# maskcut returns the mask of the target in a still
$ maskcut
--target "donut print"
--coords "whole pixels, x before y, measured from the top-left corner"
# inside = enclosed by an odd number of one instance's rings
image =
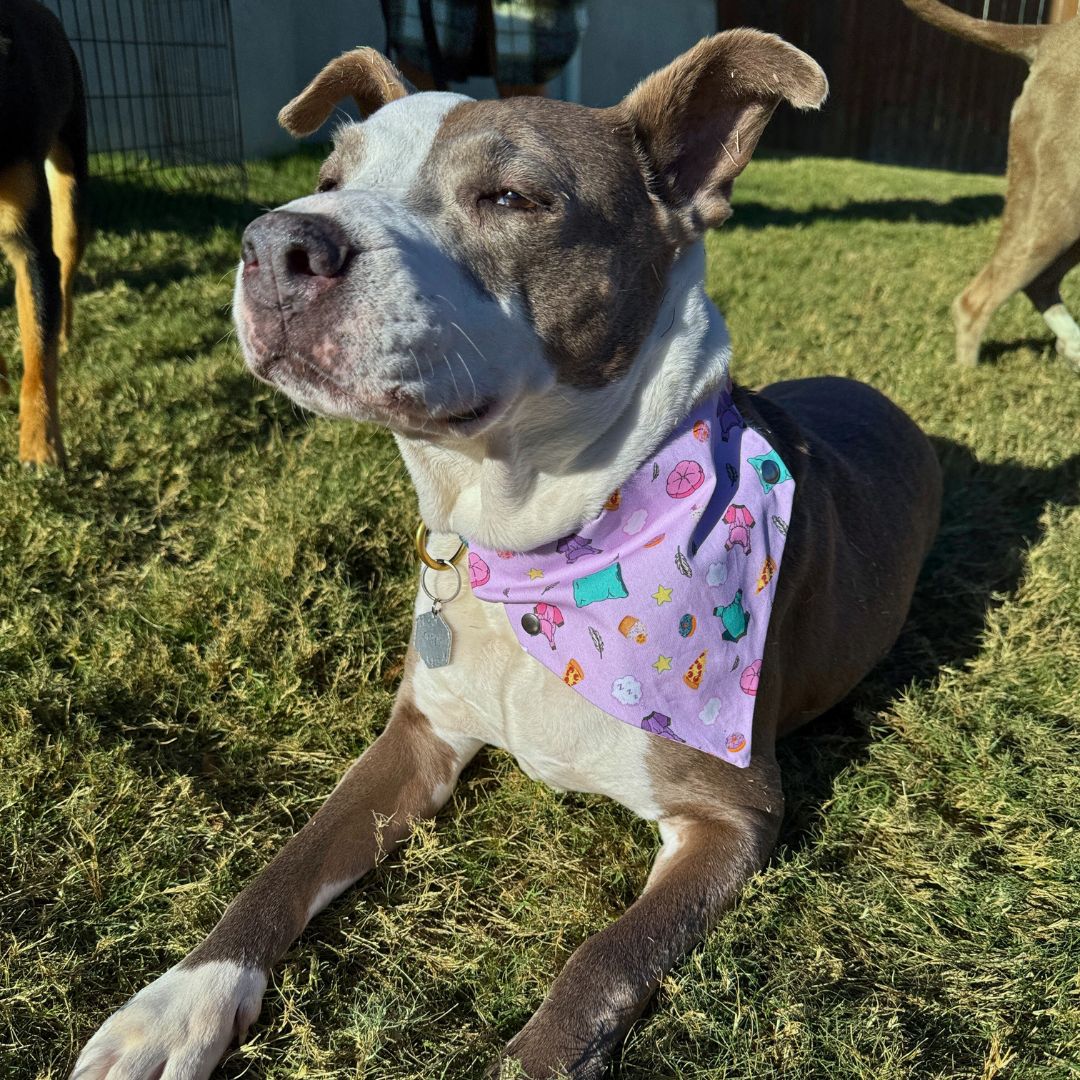
[[[490,567],[476,552],[470,552],[468,558],[468,566],[470,586],[474,589],[481,587],[490,580]]]
[[[669,474],[666,481],[666,492],[672,499],[682,499],[688,497],[700,488],[705,479],[705,473],[698,461],[684,460],[679,462]]]
[[[745,668],[740,676],[740,688],[742,692],[750,696],[755,696],[758,690],[762,661],[761,659],[757,659]]]

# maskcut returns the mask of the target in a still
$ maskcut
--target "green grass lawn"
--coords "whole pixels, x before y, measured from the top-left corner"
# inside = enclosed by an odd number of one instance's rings
[[[1046,1078],[1080,1076],[1080,451],[1080,381],[1053,353],[1047,329],[1021,296],[993,321],[983,365],[971,371],[954,367],[948,303],[991,251],[1002,199],[1000,180],[821,160],[763,160],[738,183],[734,221],[709,239],[709,289],[730,321],[737,379],[753,385],[802,374],[839,373],[871,381],[911,412],[937,440],[947,476],[944,522],[899,646],[849,701],[782,745],[789,807],[777,854],[706,943],[672,972],[628,1042],[616,1074],[626,1080],[681,1078]],[[389,438],[381,430],[311,419],[246,374],[230,329],[229,302],[240,229],[256,208],[227,200],[153,199],[132,192],[106,200],[80,281],[75,342],[60,387],[71,471],[32,474],[17,466],[15,397],[0,403],[0,1076],[62,1078],[78,1047],[110,1012],[195,945],[233,896],[304,821],[386,720],[410,628],[415,498]],[[604,799],[554,794],[524,777],[506,755],[490,751],[468,770],[451,805],[402,852],[318,917],[276,972],[253,1040],[226,1063],[222,1077],[471,1078],[527,1018],[574,946],[619,914],[644,883],[657,842],[653,829]],[[252,166],[252,200],[271,206],[313,186],[316,157]],[[18,364],[11,282],[0,268],[0,349]],[[1065,295],[1080,310],[1080,274]]]

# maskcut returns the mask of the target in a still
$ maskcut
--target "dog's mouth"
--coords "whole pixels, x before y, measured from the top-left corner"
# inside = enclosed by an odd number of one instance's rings
[[[284,356],[272,353],[256,355],[256,359],[249,358],[249,366],[255,376],[308,407],[320,412],[319,401],[331,406],[333,411],[376,422],[409,435],[452,434],[458,436],[472,435],[485,428],[501,411],[497,397],[487,396],[466,407],[440,408],[427,405],[420,396],[404,388],[391,388],[375,393],[342,383],[330,367],[315,362],[309,357],[295,353]]]
[[[429,408],[418,402],[411,401],[407,404],[400,401],[389,402],[384,399],[370,402],[369,406],[377,412],[379,421],[392,430],[411,437],[442,437],[465,438],[477,436],[491,426],[504,411],[495,397],[482,399],[472,406],[452,412],[435,408]]]

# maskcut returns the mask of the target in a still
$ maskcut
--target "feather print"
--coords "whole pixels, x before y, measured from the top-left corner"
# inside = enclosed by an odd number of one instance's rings
[[[692,577],[693,573],[692,569],[688,561],[681,551],[678,547],[675,556],[675,565],[682,575],[688,578]]]

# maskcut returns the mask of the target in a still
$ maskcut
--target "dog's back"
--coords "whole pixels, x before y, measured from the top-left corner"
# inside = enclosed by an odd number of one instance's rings
[[[942,489],[939,464],[927,437],[903,411],[874,388],[847,378],[825,377],[779,382],[737,401],[741,410],[765,428],[796,480],[796,513],[803,527],[789,537],[774,620],[786,641],[771,638],[767,647],[782,653],[782,662],[770,665],[783,681],[773,699],[779,736],[828,708],[844,697],[890,649],[904,624],[918,573],[937,531]]]
[[[0,169],[26,160],[43,161],[82,97],[82,86],[73,52],[57,17],[35,0],[0,0]]]

